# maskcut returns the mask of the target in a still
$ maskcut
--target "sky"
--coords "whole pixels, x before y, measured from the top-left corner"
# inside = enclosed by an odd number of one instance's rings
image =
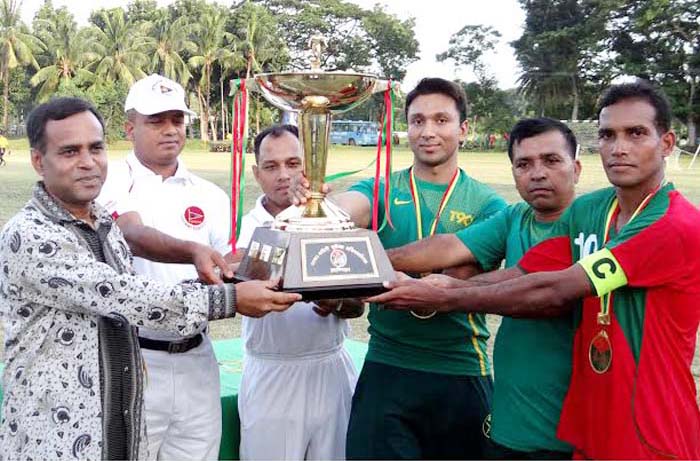
[[[412,17],[416,20],[415,32],[419,45],[419,60],[408,66],[406,76],[402,84],[405,91],[410,90],[421,78],[429,76],[451,79],[459,78],[465,81],[471,81],[475,79],[472,73],[464,69],[456,69],[452,63],[440,63],[436,61],[435,55],[447,49],[450,36],[468,24],[479,24],[491,26],[503,35],[494,52],[486,55],[486,62],[502,88],[511,88],[516,86],[516,81],[520,71],[509,43],[521,35],[525,15],[516,0],[348,0],[365,8],[371,8],[377,3],[382,4],[386,11],[402,19]],[[66,6],[75,16],[79,24],[86,25],[90,12],[94,9],[129,5],[129,0],[92,0],[88,2],[73,0],[52,0],[55,7]],[[31,23],[33,16],[44,0],[24,0],[22,8],[22,17],[27,24]],[[166,5],[173,0],[157,0],[160,5]],[[230,5],[232,1],[217,1],[221,4]]]

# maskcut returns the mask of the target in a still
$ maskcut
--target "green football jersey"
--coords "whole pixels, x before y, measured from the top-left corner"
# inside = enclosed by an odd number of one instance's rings
[[[398,367],[422,371],[456,375],[485,376],[490,374],[490,365],[486,350],[486,343],[489,336],[484,316],[479,314],[453,313],[438,314],[428,319],[420,319],[405,311],[383,310],[381,306],[371,305],[369,315],[370,342],[366,359]],[[435,233],[454,233],[486,218],[506,207],[506,203],[489,187],[461,171],[454,190],[441,215]],[[410,186],[410,170],[403,170],[392,174],[391,217],[393,228],[387,224],[378,234],[385,248],[390,249],[414,242],[418,239],[417,219]],[[421,213],[423,236],[427,238],[436,213],[448,185],[432,183],[416,179]],[[372,202],[374,178],[369,178],[353,185],[350,190],[361,192]],[[384,218],[386,207],[383,196],[384,180],[380,184],[380,199],[378,209],[380,223]]]
[[[572,451],[571,446],[557,439],[556,430],[570,379],[572,364],[573,323],[571,313],[561,317],[546,319],[517,319],[504,316],[494,344],[494,392],[492,408],[491,438],[500,445],[519,451]],[[470,227],[456,234],[469,249],[483,268],[487,270],[496,269],[503,258],[507,267],[515,266],[527,250],[549,237],[554,224],[535,221],[533,209],[525,203],[517,203],[498,213],[486,221]]]

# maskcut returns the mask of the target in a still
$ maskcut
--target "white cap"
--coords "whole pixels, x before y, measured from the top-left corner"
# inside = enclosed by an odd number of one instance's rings
[[[134,110],[143,115],[151,115],[174,110],[181,111],[190,115],[197,115],[188,109],[185,100],[185,92],[181,85],[170,79],[156,74],[152,74],[134,83],[131,87],[127,96],[124,107],[125,111]]]

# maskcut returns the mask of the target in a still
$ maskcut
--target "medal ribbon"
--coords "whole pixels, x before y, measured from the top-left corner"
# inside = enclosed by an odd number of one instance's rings
[[[461,171],[461,169],[457,168],[450,181],[444,193],[437,211],[429,231],[428,237],[432,236],[436,232],[442,212],[446,208],[451,196],[456,188]],[[415,178],[413,166],[409,171],[409,177],[411,194],[414,205],[417,224],[418,241],[423,239],[422,218],[422,213],[420,203],[420,197],[419,192]]]
[[[616,197],[612,203],[610,208],[607,214],[604,231],[604,237],[603,246],[610,240],[610,233],[612,229],[612,224],[619,213],[618,199]],[[598,314],[598,324],[605,325],[610,325],[610,309],[612,296],[612,292],[600,297],[601,301],[601,306],[600,311]],[[660,185],[658,186],[644,198],[635,210],[626,225],[630,224],[641,212],[645,208],[656,193],[665,185],[665,181],[662,181]]]
[[[236,243],[240,230],[240,224],[242,217],[245,186],[245,153],[247,149],[248,136],[247,131],[248,107],[248,92],[245,79],[237,79],[233,81],[234,88],[233,89],[234,94],[232,111],[233,115],[232,132],[231,193],[231,218],[230,241],[232,253],[236,254]]]

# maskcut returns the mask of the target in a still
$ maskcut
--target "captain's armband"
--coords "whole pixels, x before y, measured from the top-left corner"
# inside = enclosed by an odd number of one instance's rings
[[[609,249],[605,248],[583,258],[577,263],[583,268],[590,280],[595,290],[597,296],[602,296],[609,293],[618,288],[627,285],[628,281],[626,275],[618,261]]]

